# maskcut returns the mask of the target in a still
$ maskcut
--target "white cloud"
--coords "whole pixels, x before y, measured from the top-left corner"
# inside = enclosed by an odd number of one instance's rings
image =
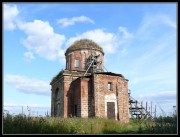
[[[75,41],[79,39],[86,38],[90,39],[97,43],[98,44],[104,49],[105,53],[114,53],[116,46],[117,45],[112,43],[115,43],[116,36],[112,33],[109,33],[105,32],[101,29],[95,29],[97,30],[93,30],[85,32],[78,36],[70,38],[67,43],[69,44],[67,45],[70,45]]]
[[[150,82],[154,82],[154,84],[158,84],[162,83],[161,86],[164,87],[163,84],[167,86],[168,85],[175,85],[176,79],[176,55],[177,51],[176,40],[176,33],[175,29],[165,22],[171,22],[176,23],[171,20],[169,16],[160,14],[156,14],[158,15],[150,16],[145,16],[145,17],[142,22],[140,27],[138,28],[137,33],[134,33],[134,38],[132,42],[131,40],[132,45],[128,50],[128,51],[131,55],[130,64],[128,64],[128,70],[126,67],[127,75],[128,75],[132,77],[130,81],[134,86],[138,84],[141,85],[142,83],[144,84]]]
[[[24,76],[16,75],[6,75],[5,77],[5,81],[7,84],[15,86],[16,89],[22,92],[26,93],[30,94],[28,93],[39,94],[46,95],[50,95],[51,89],[49,83],[49,81],[45,81],[36,79],[28,78]]]
[[[176,91],[160,91],[162,92],[151,93],[147,93],[149,94],[145,93],[138,96],[140,97],[137,98],[142,98],[148,100],[146,99],[151,100],[155,100],[155,102],[158,98],[158,101],[175,100],[176,98]]]
[[[58,19],[57,22],[59,23],[64,27],[70,26],[75,24],[77,22],[89,22],[94,24],[94,21],[88,17],[84,16],[80,16],[78,17],[74,17],[69,19],[67,18]]]
[[[143,93],[136,96],[135,99],[139,100],[137,101],[142,101],[143,99],[143,106],[146,107],[145,101],[146,103],[147,101],[148,109],[148,111],[151,106],[151,101],[152,103],[152,110],[154,113],[155,105],[156,105],[157,116],[158,115],[168,115],[173,113],[173,106],[177,106],[177,104],[176,100],[177,96],[176,91],[172,91],[174,90],[170,91],[163,91],[159,92],[159,91],[152,93]]]
[[[157,21],[161,21],[160,22],[169,26],[175,29],[177,28],[177,26],[176,22],[171,19],[170,16],[163,14],[162,14],[155,16],[157,19]]]
[[[46,21],[39,20],[35,20],[32,22],[24,22],[20,20],[16,20],[15,24],[12,25],[12,20],[10,19],[14,19],[17,16],[19,12],[16,6],[12,7],[5,5],[6,12],[4,12],[8,15],[5,16],[7,21],[10,22],[11,29],[14,29],[15,27],[16,26],[27,34],[27,38],[22,41],[23,45],[26,47],[28,51],[24,53],[24,57],[25,56],[27,61],[34,59],[35,59],[34,54],[38,55],[48,60],[58,60],[63,63],[65,62],[65,58],[64,55],[65,49],[62,48],[62,46],[65,42],[65,37],[64,35],[55,33],[52,26]],[[106,32],[104,30],[100,29],[91,30],[83,33],[80,35],[71,38],[65,43],[69,45],[68,46],[77,39],[84,38],[92,39],[93,40],[101,46],[102,46],[106,54],[107,53],[114,53],[119,46],[128,39],[132,36],[132,34],[128,32],[126,28],[124,27],[119,27],[119,31],[121,34],[120,38],[117,34]],[[59,19],[58,22],[65,26],[73,25],[78,22],[87,22],[94,23],[94,21],[88,17],[84,16],[80,16],[78,17],[74,17],[70,19],[65,18],[63,19]],[[8,8],[11,12],[14,11],[14,14],[7,14],[7,13]],[[122,52],[123,53],[127,52],[125,48],[124,48]]]
[[[49,60],[54,60],[58,59],[62,61],[64,61],[64,51],[61,47],[65,40],[65,36],[60,34],[55,33],[53,29],[50,25],[49,22],[45,22],[40,20],[35,20],[32,22],[18,22],[18,25],[19,29],[23,30],[27,35],[27,38],[24,40],[23,41],[24,46],[30,51],[36,53],[36,54]]]
[[[121,27],[118,28],[119,30],[122,34],[122,38],[125,40],[126,40],[132,37],[134,35],[132,33],[128,32],[126,27],[119,26]]]
[[[16,22],[15,24],[18,15],[19,13],[19,11],[15,5],[14,6],[10,6],[6,4],[2,5],[4,6],[3,15],[3,20],[4,20],[3,24],[5,29],[10,30],[14,30],[16,27]]]
[[[35,58],[32,52],[25,52],[24,55],[27,60],[31,60],[35,59]]]
[[[115,33],[105,32],[104,30],[100,29],[91,30],[83,33],[75,37],[71,37],[67,42],[67,44],[68,46],[72,44],[74,41],[84,38],[90,39],[97,43],[99,45],[104,49],[104,51],[106,54],[111,53],[115,53],[116,49],[124,42],[128,39],[129,39],[132,34],[128,33],[124,27],[121,28],[122,36],[123,37],[120,37],[116,34]],[[124,49],[123,49],[124,51],[126,50]]]
[[[138,37],[144,38],[144,34],[146,34],[146,37],[149,33],[152,34],[151,32],[155,31],[158,32],[157,30],[160,30],[160,28],[163,28],[162,31],[159,32],[163,32],[165,28],[165,26],[175,29],[177,28],[177,25],[175,21],[171,19],[168,15],[164,14],[160,14],[152,15],[147,14],[142,21],[140,25],[140,27],[138,31],[138,35],[139,33]]]
[[[177,74],[177,65],[176,61],[177,57],[176,52],[177,54],[176,32],[175,28],[176,24],[168,15],[156,14],[154,15],[147,15],[143,18],[142,22],[139,27],[135,33],[133,33],[133,38],[130,44],[127,48],[129,55],[124,58],[124,61],[122,59],[118,62],[124,62],[120,64],[120,66],[115,70],[118,72],[120,67],[123,71],[123,75],[129,79],[129,87],[132,91],[132,96],[139,101],[143,101],[145,104],[145,101],[151,102],[152,101],[154,105],[155,103],[157,108],[161,107],[165,112],[167,114],[172,111],[172,106],[177,105]],[[157,111],[161,112],[160,109]]]

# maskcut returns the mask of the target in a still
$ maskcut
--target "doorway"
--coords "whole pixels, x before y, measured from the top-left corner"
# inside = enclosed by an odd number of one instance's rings
[[[113,119],[115,119],[115,103],[113,102],[107,102],[107,117]]]

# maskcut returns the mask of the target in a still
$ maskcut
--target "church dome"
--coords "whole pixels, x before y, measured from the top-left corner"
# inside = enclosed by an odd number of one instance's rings
[[[67,54],[68,53],[76,50],[87,49],[93,50],[97,50],[101,52],[102,52],[103,56],[104,54],[103,49],[97,44],[91,40],[87,39],[81,39],[76,41],[68,48],[67,49],[65,53],[66,56]]]

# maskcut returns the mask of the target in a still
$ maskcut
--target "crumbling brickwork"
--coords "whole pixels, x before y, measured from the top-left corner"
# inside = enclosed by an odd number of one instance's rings
[[[123,75],[109,72],[104,72],[103,68],[104,60],[104,54],[103,49],[91,41],[85,40],[84,42],[82,39],[80,43],[76,42],[77,45],[74,44],[67,49],[65,54],[66,56],[66,69],[61,71],[58,75],[54,77],[50,84],[51,84],[52,88],[51,101],[51,116],[60,116],[65,118],[73,116],[82,117],[99,117],[112,118],[120,121],[125,123],[129,123],[129,109],[128,86],[128,81]],[[88,57],[93,54],[99,55],[97,60],[101,62],[100,66],[102,71],[96,72],[89,72],[85,73],[88,67],[87,64]]]
[[[108,73],[100,74],[94,74],[94,91],[95,97],[94,95],[95,101],[95,116],[102,117],[107,117],[107,103],[110,102],[114,102],[115,108],[115,119],[118,120],[125,122],[129,122],[129,108],[128,93],[127,80],[122,77],[121,77],[116,74],[107,75]],[[112,90],[109,90],[108,87],[108,83],[112,83]]]

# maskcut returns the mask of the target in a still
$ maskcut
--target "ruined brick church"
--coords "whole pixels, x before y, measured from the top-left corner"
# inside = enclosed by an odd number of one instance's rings
[[[102,48],[97,44],[91,40],[85,39],[80,40],[76,41],[67,49],[65,53],[66,63],[66,69],[60,71],[52,80],[50,84],[51,86],[51,116],[58,116],[66,118],[71,116],[82,117],[102,117],[115,119],[125,123],[129,123],[129,109],[128,86],[128,80],[121,74],[114,73],[110,72],[104,72],[104,52]]]

